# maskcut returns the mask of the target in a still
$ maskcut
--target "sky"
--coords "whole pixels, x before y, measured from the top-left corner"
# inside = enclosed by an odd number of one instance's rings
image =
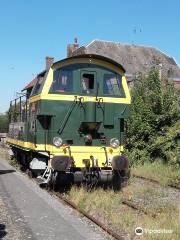
[[[9,107],[9,101],[15,98],[17,92],[20,92],[26,84],[32,80],[38,73],[45,68],[45,56],[53,56],[56,61],[66,57],[67,48],[67,44],[73,42],[77,36],[80,46],[88,44],[94,39],[98,39],[123,43],[151,46],[158,48],[166,54],[175,58],[176,62],[180,64],[180,0],[0,0],[0,99],[0,113],[7,111]]]

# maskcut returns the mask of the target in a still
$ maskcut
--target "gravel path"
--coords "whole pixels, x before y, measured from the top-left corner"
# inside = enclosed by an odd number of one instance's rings
[[[163,213],[170,217],[170,214],[172,217],[175,212],[180,216],[180,191],[177,190],[169,187],[164,187],[156,183],[150,182],[146,180],[136,178],[132,178],[130,184],[126,186],[123,190],[123,194],[124,198],[129,200],[133,203],[140,208],[144,209],[149,215],[156,216],[159,214]]]
[[[178,205],[179,207],[180,203],[180,191],[177,189],[169,187],[164,187],[159,184],[155,183],[142,179],[134,178],[133,187],[135,189],[140,189],[140,187],[138,186],[145,187],[146,185],[147,193],[146,191],[146,196],[150,198],[149,199],[148,202],[151,198],[153,201],[153,199],[157,201],[156,204],[159,200],[162,204],[162,201],[166,204]],[[154,191],[147,191],[151,189]]]
[[[60,202],[45,191],[41,189],[33,182],[21,173],[15,171],[15,169],[9,165],[6,161],[0,160],[0,239],[11,240],[31,239],[38,240],[67,240],[81,240],[88,239],[92,240],[111,239],[92,223],[86,219],[82,218],[77,212]]]

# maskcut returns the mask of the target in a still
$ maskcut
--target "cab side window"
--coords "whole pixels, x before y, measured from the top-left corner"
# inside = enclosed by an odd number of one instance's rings
[[[42,89],[42,86],[44,82],[44,77],[38,77],[37,81],[32,91],[32,95],[36,95],[40,93]]]
[[[91,74],[85,73],[83,74],[82,75],[81,81],[82,87],[82,93],[88,94],[92,93],[92,92],[94,89],[94,74]]]

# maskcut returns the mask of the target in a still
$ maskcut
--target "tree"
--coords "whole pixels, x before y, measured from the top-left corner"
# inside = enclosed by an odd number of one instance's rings
[[[166,84],[162,84],[161,79],[160,81],[158,70],[152,69],[148,76],[144,76],[140,73],[135,80],[135,83],[131,93],[132,95],[131,116],[128,122],[128,136],[131,141],[128,141],[127,148],[130,160],[134,163],[138,162],[153,161],[160,159],[165,162],[172,163],[178,163],[178,160],[174,162],[174,154],[168,154],[178,151],[179,147],[178,147],[180,137],[178,128],[180,119],[180,113],[178,101],[172,84],[166,81]]]
[[[6,112],[5,114],[1,114],[0,117],[0,133],[7,133],[8,131],[8,126],[9,122],[8,119],[8,115]]]

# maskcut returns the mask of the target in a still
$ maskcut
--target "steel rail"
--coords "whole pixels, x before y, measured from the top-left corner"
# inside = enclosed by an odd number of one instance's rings
[[[155,183],[161,186],[162,186],[160,182],[154,179],[152,179],[142,176],[134,174],[131,175],[135,178],[137,178],[142,179],[150,182]],[[175,189],[179,191],[180,191],[180,187],[172,184],[169,184],[166,186],[163,187],[170,187]]]
[[[74,203],[66,198],[62,196],[63,195],[57,192],[53,192],[53,195],[57,196],[59,198],[64,202],[74,209],[76,210],[83,215],[93,222],[106,232],[114,238],[118,240],[126,240],[126,237],[124,236],[122,236],[118,234],[111,229],[109,228],[101,222],[91,215],[89,214],[85,211],[81,209]]]
[[[131,208],[138,211],[143,212],[145,215],[150,216],[154,218],[157,216],[154,212],[154,214],[152,214],[144,209],[139,207],[137,206],[139,205],[137,205],[132,202],[127,200],[123,200],[122,203],[122,204],[126,205]]]

